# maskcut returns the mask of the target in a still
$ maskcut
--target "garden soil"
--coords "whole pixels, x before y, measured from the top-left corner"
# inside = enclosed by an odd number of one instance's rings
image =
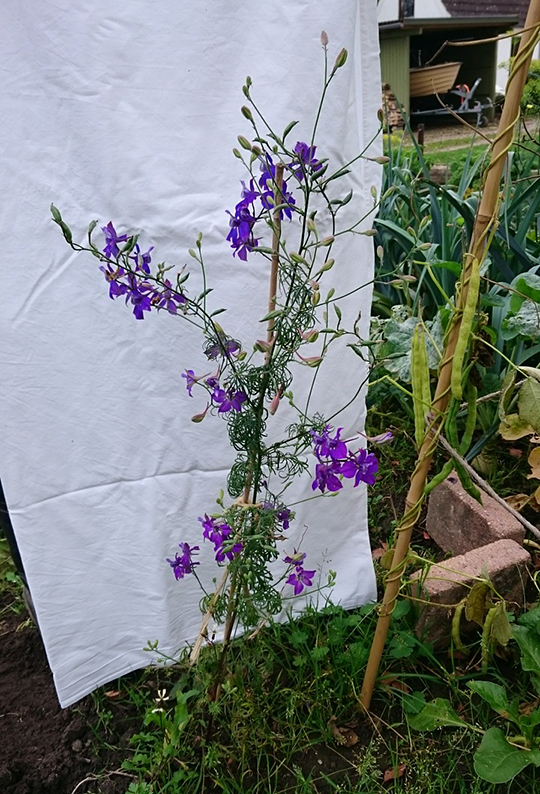
[[[100,724],[93,697],[87,697],[71,708],[60,709],[39,632],[25,614],[16,614],[0,599],[0,794],[71,794],[76,790],[77,794],[120,794],[126,791],[132,778],[120,769],[121,762],[128,756],[129,736],[140,726],[140,715],[130,714],[126,707],[111,702],[115,733],[106,744],[94,736],[91,726]]]

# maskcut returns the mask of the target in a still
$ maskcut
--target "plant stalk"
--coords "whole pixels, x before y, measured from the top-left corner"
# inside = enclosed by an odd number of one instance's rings
[[[274,311],[276,306],[279,264],[279,246],[281,234],[281,210],[275,209],[273,215],[273,230],[272,247],[271,268],[269,289],[268,312]],[[282,191],[284,172],[284,167],[283,163],[278,163],[276,167],[274,191],[274,199],[276,208],[282,204]],[[270,318],[268,322],[267,333],[267,341],[271,344],[275,322],[275,318]],[[269,355],[270,351],[265,356],[268,364]]]
[[[474,259],[481,263],[485,256],[492,234],[495,230],[499,200],[499,186],[508,150],[511,146],[515,124],[519,118],[519,106],[540,24],[540,0],[531,0],[525,25],[527,30],[522,34],[518,51],[509,77],[506,97],[497,135],[493,143],[491,161],[486,174],[482,196],[476,217],[468,250],[465,254],[461,277],[461,288],[456,298],[456,320],[446,338],[432,410],[428,416],[426,435],[420,448],[415,469],[412,474],[403,517],[396,531],[397,535],[391,569],[387,578],[385,591],[366,669],[360,697],[360,704],[366,710],[370,709],[371,700],[393,612],[399,592],[413,530],[421,511],[424,489],[438,437],[442,429],[450,396],[452,363],[461,326],[462,313],[466,303],[470,278]]]

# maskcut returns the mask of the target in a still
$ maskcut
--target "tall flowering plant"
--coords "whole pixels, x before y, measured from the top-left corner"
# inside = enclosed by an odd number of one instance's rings
[[[202,544],[211,548],[217,565],[225,570],[213,593],[205,593],[200,641],[210,617],[225,624],[225,647],[237,622],[247,628],[282,609],[284,595],[298,595],[312,586],[316,571],[306,563],[307,551],[286,549],[282,557],[282,576],[275,575],[279,549],[296,514],[284,501],[285,488],[292,479],[311,471],[312,491],[324,498],[341,490],[347,484],[374,483],[377,466],[376,456],[366,451],[359,438],[342,438],[343,429],[297,405],[292,387],[294,364],[317,370],[335,340],[345,336],[354,353],[362,354],[357,332],[342,327],[342,313],[332,288],[323,299],[322,282],[334,265],[333,248],[337,236],[354,232],[363,219],[344,229],[340,225],[340,211],[352,200],[352,193],[330,200],[327,186],[347,174],[357,158],[336,168],[319,153],[314,142],[327,88],[348,57],[345,49],[339,53],[331,71],[328,65],[328,37],[321,34],[325,65],[323,90],[310,141],[287,142],[296,122],[291,122],[280,135],[270,128],[252,98],[250,77],[243,88],[247,103],[241,110],[253,129],[250,138],[240,135],[234,153],[246,169],[238,203],[228,213],[228,239],[233,257],[244,263],[257,258],[269,261],[271,273],[265,336],[248,347],[227,333],[215,317],[223,310],[210,308],[201,233],[189,253],[200,270],[203,287],[201,294],[190,293],[187,265],[175,272],[163,263],[155,263],[154,247],[142,249],[138,235],[118,230],[112,222],[101,227],[103,242],[95,242],[96,221],[90,223],[86,245],[73,242],[72,234],[56,207],[51,207],[53,218],[74,250],[89,252],[97,258],[112,300],[122,299],[140,322],[153,312],[167,312],[199,328],[208,365],[203,372],[187,367],[182,375],[188,397],[196,397],[201,409],[191,419],[198,423],[210,416],[225,421],[236,459],[228,475],[226,490],[216,499],[220,510],[200,515],[201,545],[191,545],[183,540],[167,561],[177,581],[198,577]],[[295,414],[282,439],[270,441],[266,425],[283,400]],[[282,226],[288,223],[287,240],[294,239],[294,249],[285,239]],[[336,319],[331,327],[330,308]],[[317,354],[310,350],[319,341]]]

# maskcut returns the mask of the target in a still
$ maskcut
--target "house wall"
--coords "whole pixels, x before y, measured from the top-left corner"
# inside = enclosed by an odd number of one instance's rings
[[[441,0],[415,0],[414,7],[414,17],[421,18],[441,18],[451,16]],[[380,0],[377,9],[378,23],[398,20],[399,16],[399,0]]]
[[[380,42],[381,75],[383,83],[388,83],[396,97],[407,113],[409,113],[409,35],[399,35],[392,36],[385,36]]]

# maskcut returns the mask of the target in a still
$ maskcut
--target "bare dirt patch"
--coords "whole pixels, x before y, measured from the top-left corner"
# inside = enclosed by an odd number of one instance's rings
[[[22,616],[1,609],[5,605],[0,602],[0,791],[4,794],[71,794],[77,786],[77,794],[119,794],[126,791],[130,781],[129,776],[116,772],[125,758],[130,733],[136,729],[132,719],[137,715],[121,714],[115,715],[114,726],[116,736],[112,737],[116,749],[97,742],[89,725],[97,723],[95,706],[92,697],[86,698],[71,708],[60,709],[39,631]]]

